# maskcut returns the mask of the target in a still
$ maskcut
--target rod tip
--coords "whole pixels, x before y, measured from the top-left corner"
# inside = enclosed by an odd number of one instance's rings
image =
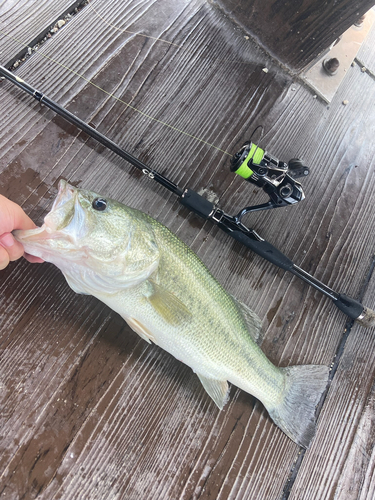
[[[362,313],[356,320],[356,322],[360,324],[362,326],[368,328],[370,328],[375,326],[375,311],[372,310],[364,306]]]

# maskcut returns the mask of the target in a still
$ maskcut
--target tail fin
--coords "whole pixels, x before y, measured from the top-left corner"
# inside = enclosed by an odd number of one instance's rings
[[[278,406],[271,408],[267,408],[271,417],[284,433],[295,442],[304,448],[308,447],[315,433],[315,409],[327,385],[329,368],[321,365],[303,365],[281,368],[285,375],[286,379],[283,399]]]

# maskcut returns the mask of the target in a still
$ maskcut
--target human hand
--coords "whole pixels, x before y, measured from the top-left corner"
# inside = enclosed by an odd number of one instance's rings
[[[23,256],[30,262],[43,262],[42,259],[24,253],[23,245],[15,240],[10,231],[17,229],[32,229],[36,227],[32,220],[25,213],[20,206],[1,195],[0,196],[0,270],[5,268],[10,262],[18,259]]]

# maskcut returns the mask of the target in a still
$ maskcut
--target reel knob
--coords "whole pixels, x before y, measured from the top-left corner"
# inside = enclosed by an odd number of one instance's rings
[[[289,170],[289,175],[293,177],[294,178],[303,177],[309,175],[310,172],[309,167],[305,166],[300,159],[294,158],[290,160],[289,160],[288,164]]]
[[[282,198],[287,198],[291,196],[293,192],[293,186],[289,183],[288,183],[279,188],[279,193]]]

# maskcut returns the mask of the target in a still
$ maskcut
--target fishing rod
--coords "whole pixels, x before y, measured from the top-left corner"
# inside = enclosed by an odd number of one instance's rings
[[[242,223],[242,219],[246,214],[257,211],[277,208],[292,205],[304,199],[303,187],[295,179],[309,174],[309,169],[298,159],[293,159],[286,163],[278,159],[249,140],[231,159],[231,171],[264,190],[269,197],[269,202],[258,205],[245,207],[236,215],[232,216],[190,188],[182,188],[123,149],[111,140],[55,102],[20,78],[0,65],[0,75],[2,76],[72,124],[134,166],[147,176],[178,196],[181,204],[205,220],[210,220],[226,233],[268,261],[280,268],[291,273],[321,292],[332,300],[336,307],[364,327],[375,327],[375,312],[363,305],[358,301],[344,294],[338,293],[296,265],[285,255],[270,243],[266,241],[252,229],[247,227]]]

